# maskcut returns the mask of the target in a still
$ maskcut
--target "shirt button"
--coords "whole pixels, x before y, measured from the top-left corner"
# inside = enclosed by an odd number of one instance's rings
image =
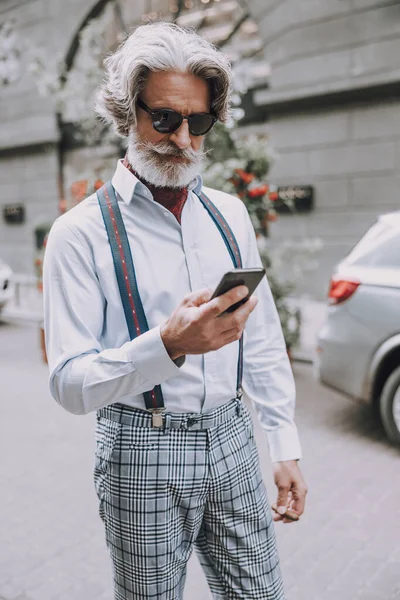
[[[164,215],[167,216],[169,216],[170,213],[168,211],[164,211]]]

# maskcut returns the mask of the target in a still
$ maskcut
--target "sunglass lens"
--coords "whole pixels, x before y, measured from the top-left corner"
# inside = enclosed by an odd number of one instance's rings
[[[199,114],[197,115],[192,115],[190,122],[190,132],[194,135],[203,135],[209,131],[214,124],[215,120],[212,115],[208,114]]]
[[[154,127],[158,132],[163,133],[170,133],[177,129],[181,123],[182,119],[180,115],[174,111],[170,110],[159,111],[153,114],[153,123]]]

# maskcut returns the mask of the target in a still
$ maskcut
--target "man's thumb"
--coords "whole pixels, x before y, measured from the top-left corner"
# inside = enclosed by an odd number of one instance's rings
[[[210,288],[204,288],[202,289],[197,291],[190,294],[189,296],[189,300],[192,305],[196,306],[200,306],[205,303],[209,301],[211,299],[213,292]]]
[[[278,491],[277,504],[277,509],[278,513],[282,515],[286,512],[288,501],[288,488],[281,486],[283,487],[279,487]]]

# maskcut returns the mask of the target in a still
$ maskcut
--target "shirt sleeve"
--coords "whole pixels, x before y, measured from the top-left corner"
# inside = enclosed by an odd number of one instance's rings
[[[295,400],[295,384],[278,314],[267,279],[265,276],[254,293],[259,302],[249,317],[245,327],[243,385],[243,389],[252,402],[262,427],[267,436],[272,462],[299,459],[302,454],[297,429],[294,422]],[[253,227],[246,208],[244,207],[248,230],[248,249],[245,267],[263,267],[260,256]]]
[[[50,390],[53,397],[68,411],[75,414],[85,414],[121,400],[125,396],[138,395],[179,374],[179,367],[184,361],[172,361],[163,343],[158,326],[117,348],[103,348],[100,341],[103,328],[106,302],[97,276],[91,247],[69,225],[57,220],[51,229],[46,248],[43,270],[43,280],[46,347],[50,372]]]

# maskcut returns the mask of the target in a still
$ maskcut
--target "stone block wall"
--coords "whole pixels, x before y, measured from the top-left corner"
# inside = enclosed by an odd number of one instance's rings
[[[9,151],[6,155],[2,154],[0,158],[0,208],[1,212],[0,239],[0,257],[4,260],[18,273],[33,273],[34,267],[35,243],[34,230],[37,225],[43,222],[52,222],[58,215],[57,162],[57,154],[54,145],[30,148],[25,148],[20,151]],[[21,224],[6,224],[3,219],[3,207],[8,204],[21,203],[25,208],[25,222]]]
[[[324,296],[333,267],[351,248],[381,213],[400,209],[400,118],[400,101],[394,100],[370,105],[359,105],[273,117],[267,128],[272,144],[279,157],[270,171],[270,180],[278,185],[297,184],[312,184],[315,191],[315,209],[306,215],[282,216],[272,228],[272,240],[290,239],[299,240],[303,237],[320,237],[324,244],[319,269],[306,277],[301,286],[302,290],[318,297]]]
[[[400,4],[393,0],[358,1],[353,0],[272,0],[248,0],[249,7],[256,15],[265,44],[265,54],[271,65],[270,90],[261,92],[259,102],[270,103],[290,96],[297,97],[377,84],[398,79],[400,75],[400,66],[397,58],[400,47]]]
[[[41,0],[19,3],[9,0],[3,0],[1,4],[0,19],[11,18],[14,22],[24,60],[21,79],[0,89],[0,256],[18,273],[33,273],[35,248],[33,231],[38,222],[53,221],[58,215],[58,146],[59,134],[53,98],[44,98],[39,94],[33,78],[26,67],[34,49],[40,48],[51,58],[56,55],[64,56],[79,23],[94,2],[87,0],[72,0],[67,3],[60,0]],[[26,217],[25,224],[7,224],[2,216],[5,204],[24,203]]]
[[[263,127],[279,157],[271,170],[270,180],[278,184],[312,184],[315,190],[315,210],[308,215],[281,216],[272,229],[272,243],[288,238],[299,240],[303,236],[322,238],[324,245],[318,269],[304,278],[299,287],[317,298],[324,298],[333,266],[346,254],[381,213],[400,209],[398,186],[400,182],[400,43],[400,2],[391,0],[248,0],[248,5],[255,14],[265,41],[265,56],[272,66],[269,89],[256,91],[253,96],[254,102],[270,115]]]
[[[272,229],[272,239],[294,236],[321,236],[325,244],[318,270],[304,280],[304,289],[317,297],[323,297],[332,267],[355,242],[375,219],[377,213],[398,208],[400,128],[400,95],[391,91],[390,96],[349,98],[348,91],[373,88],[400,82],[400,2],[391,0],[246,0],[250,11],[256,18],[265,41],[265,54],[271,65],[270,88],[254,93],[255,103],[266,108],[270,116],[268,123],[256,125],[257,131],[268,131],[273,145],[280,155],[271,172],[271,180],[281,184],[297,183],[315,185],[316,208],[311,214],[292,217],[282,216]],[[20,81],[0,90],[0,254],[16,271],[33,272],[33,228],[40,220],[56,218],[58,211],[58,150],[59,134],[53,99],[40,97],[31,76],[26,72]],[[16,6],[15,0],[2,0],[0,12],[15,7],[7,16],[14,18],[25,47],[44,47],[49,56],[59,55],[64,57],[79,26],[96,4],[93,0],[36,0]],[[2,214],[4,203],[24,202],[28,218],[24,225],[5,225]],[[66,157],[67,179],[70,178],[77,154]],[[144,0],[131,4],[140,14],[145,6]],[[329,102],[332,94],[344,94],[342,101]],[[304,100],[312,99],[309,107]]]

